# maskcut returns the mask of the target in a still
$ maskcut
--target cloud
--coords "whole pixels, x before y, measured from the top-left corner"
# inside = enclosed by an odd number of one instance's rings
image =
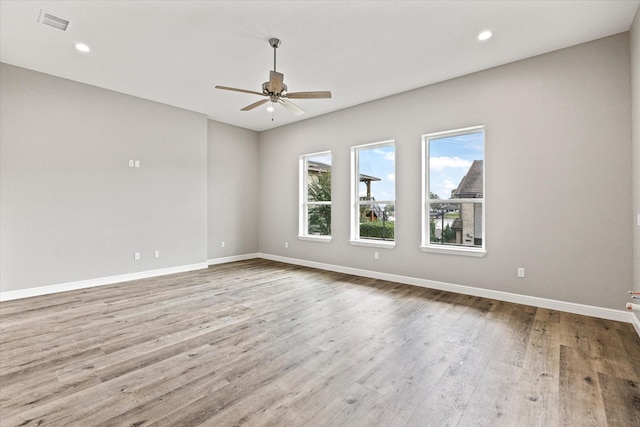
[[[445,156],[441,157],[431,157],[429,161],[430,171],[442,172],[445,168],[468,168],[471,166],[472,162],[468,160],[462,159],[458,157],[448,157]]]
[[[444,179],[441,185],[445,190],[447,190],[449,194],[450,192],[458,187],[457,183],[447,179]]]
[[[432,182],[430,187],[430,191],[436,194],[441,198],[446,199],[450,197],[451,191],[457,189],[457,183],[448,179],[443,179],[442,181],[436,182]]]
[[[388,151],[384,149],[374,149],[374,153],[382,155],[384,160],[395,162],[395,151]]]
[[[391,173],[393,174],[387,174],[386,178],[391,181],[395,181],[395,174]]]

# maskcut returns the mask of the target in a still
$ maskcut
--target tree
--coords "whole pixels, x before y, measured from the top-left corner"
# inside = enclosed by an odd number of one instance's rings
[[[443,232],[443,241],[448,243],[455,242],[456,238],[456,232],[452,229],[450,228],[449,224],[447,224]]]
[[[430,219],[430,242],[432,242],[432,243],[437,241],[437,238],[435,234],[436,232],[436,228],[435,221],[432,219]]]
[[[443,199],[443,203],[434,203],[434,200],[442,200],[439,195],[436,194],[430,191],[429,193],[430,205],[430,210],[432,211],[436,211],[441,209],[446,204],[444,200]]]
[[[314,205],[309,207],[308,230],[310,234],[331,235],[331,205]],[[309,201],[331,201],[331,171],[329,170],[320,172],[315,178],[309,180],[308,191]]]

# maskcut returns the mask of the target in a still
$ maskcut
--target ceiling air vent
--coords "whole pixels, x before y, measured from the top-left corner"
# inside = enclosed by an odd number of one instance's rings
[[[56,16],[48,12],[41,10],[40,15],[38,22],[61,30],[65,32],[69,24],[69,21]]]

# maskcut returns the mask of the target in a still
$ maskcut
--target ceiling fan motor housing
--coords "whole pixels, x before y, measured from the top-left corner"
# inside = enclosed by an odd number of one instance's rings
[[[265,96],[269,96],[271,97],[275,96],[277,97],[286,94],[287,90],[287,86],[283,82],[282,86],[282,90],[279,92],[274,91],[270,86],[270,82],[264,82],[262,85],[262,91]]]

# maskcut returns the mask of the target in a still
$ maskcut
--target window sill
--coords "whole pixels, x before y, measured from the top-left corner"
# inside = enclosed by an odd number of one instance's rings
[[[439,247],[435,245],[430,245],[428,246],[420,246],[420,249],[424,252],[436,253],[454,255],[462,256],[479,257],[484,257],[487,253],[485,249],[468,248],[454,247],[442,245],[444,247]]]
[[[305,241],[310,241],[326,243],[330,243],[333,237],[329,236],[323,236],[303,235],[299,235],[297,239]]]
[[[361,239],[359,240],[351,240],[349,241],[351,245],[360,246],[372,247],[392,249],[396,246],[395,241],[383,241],[369,240]]]

